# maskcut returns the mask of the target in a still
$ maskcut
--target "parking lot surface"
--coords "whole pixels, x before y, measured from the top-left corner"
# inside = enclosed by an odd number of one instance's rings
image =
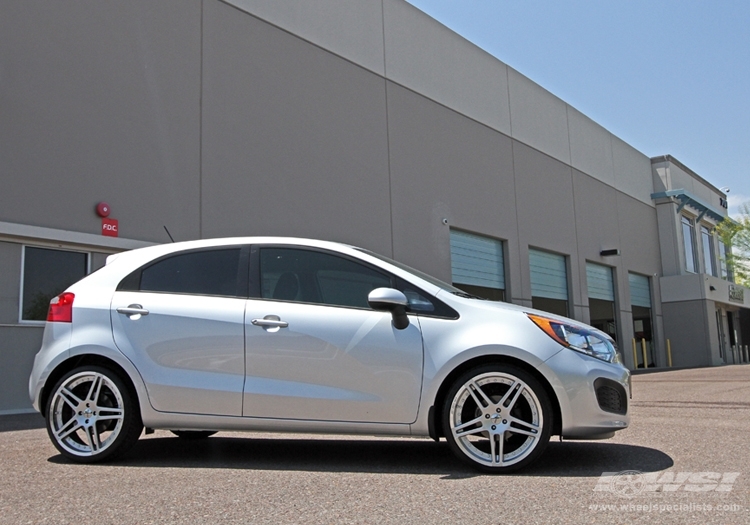
[[[445,444],[422,439],[260,434],[222,432],[200,443],[182,440],[163,430],[142,438],[126,458],[111,464],[80,465],[67,462],[49,442],[40,415],[0,416],[0,524],[124,523],[455,523],[459,524],[650,523],[748,524],[750,515],[750,366],[739,365],[705,369],[680,370],[642,374],[633,377],[632,424],[613,439],[597,442],[552,441],[541,459],[517,475],[483,476],[455,460]]]

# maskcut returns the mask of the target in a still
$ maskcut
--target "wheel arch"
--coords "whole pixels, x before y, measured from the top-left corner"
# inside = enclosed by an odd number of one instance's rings
[[[451,387],[459,376],[468,370],[475,367],[490,364],[506,364],[515,366],[532,375],[543,387],[550,400],[553,412],[553,422],[552,435],[559,435],[562,431],[562,420],[560,403],[552,386],[543,374],[533,366],[522,360],[508,355],[483,355],[467,360],[456,367],[445,377],[438,390],[432,405],[428,422],[430,437],[436,440],[444,436],[442,425],[443,409],[445,397]]]
[[[135,406],[139,406],[138,397],[138,393],[132,380],[129,375],[123,367],[115,361],[107,357],[96,354],[83,354],[70,357],[56,366],[46,379],[40,395],[40,399],[39,408],[43,417],[46,417],[47,403],[54,387],[60,379],[67,373],[76,368],[87,365],[103,367],[115,373],[125,384],[134,401]]]

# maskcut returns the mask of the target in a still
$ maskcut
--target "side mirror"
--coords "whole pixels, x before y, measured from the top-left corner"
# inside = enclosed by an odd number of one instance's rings
[[[406,314],[406,307],[409,305],[408,300],[402,292],[391,288],[378,288],[371,291],[368,296],[368,303],[373,310],[386,311],[390,311],[392,315],[394,327],[399,330],[403,330],[409,326],[409,320]]]

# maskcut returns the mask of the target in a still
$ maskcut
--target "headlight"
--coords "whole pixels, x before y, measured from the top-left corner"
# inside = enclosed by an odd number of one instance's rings
[[[584,327],[557,320],[526,313],[529,318],[548,335],[562,345],[566,347],[610,363],[617,363],[621,362],[618,352],[614,344],[610,339]]]

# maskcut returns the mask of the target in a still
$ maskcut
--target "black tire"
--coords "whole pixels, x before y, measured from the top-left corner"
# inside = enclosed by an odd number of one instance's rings
[[[530,374],[515,366],[503,364],[489,364],[472,368],[457,378],[446,395],[442,409],[442,422],[444,434],[453,453],[464,462],[481,471],[489,473],[506,473],[518,470],[530,464],[540,456],[548,444],[553,426],[553,413],[548,395],[539,382]]]
[[[203,431],[181,430],[170,430],[173,434],[182,439],[191,440],[198,440],[205,439],[217,433],[214,431]]]
[[[127,383],[111,370],[100,366],[81,366],[65,374],[54,386],[47,402],[46,411],[46,425],[49,437],[61,454],[74,462],[89,463],[113,459],[124,454],[138,440],[143,428],[138,402]]]

